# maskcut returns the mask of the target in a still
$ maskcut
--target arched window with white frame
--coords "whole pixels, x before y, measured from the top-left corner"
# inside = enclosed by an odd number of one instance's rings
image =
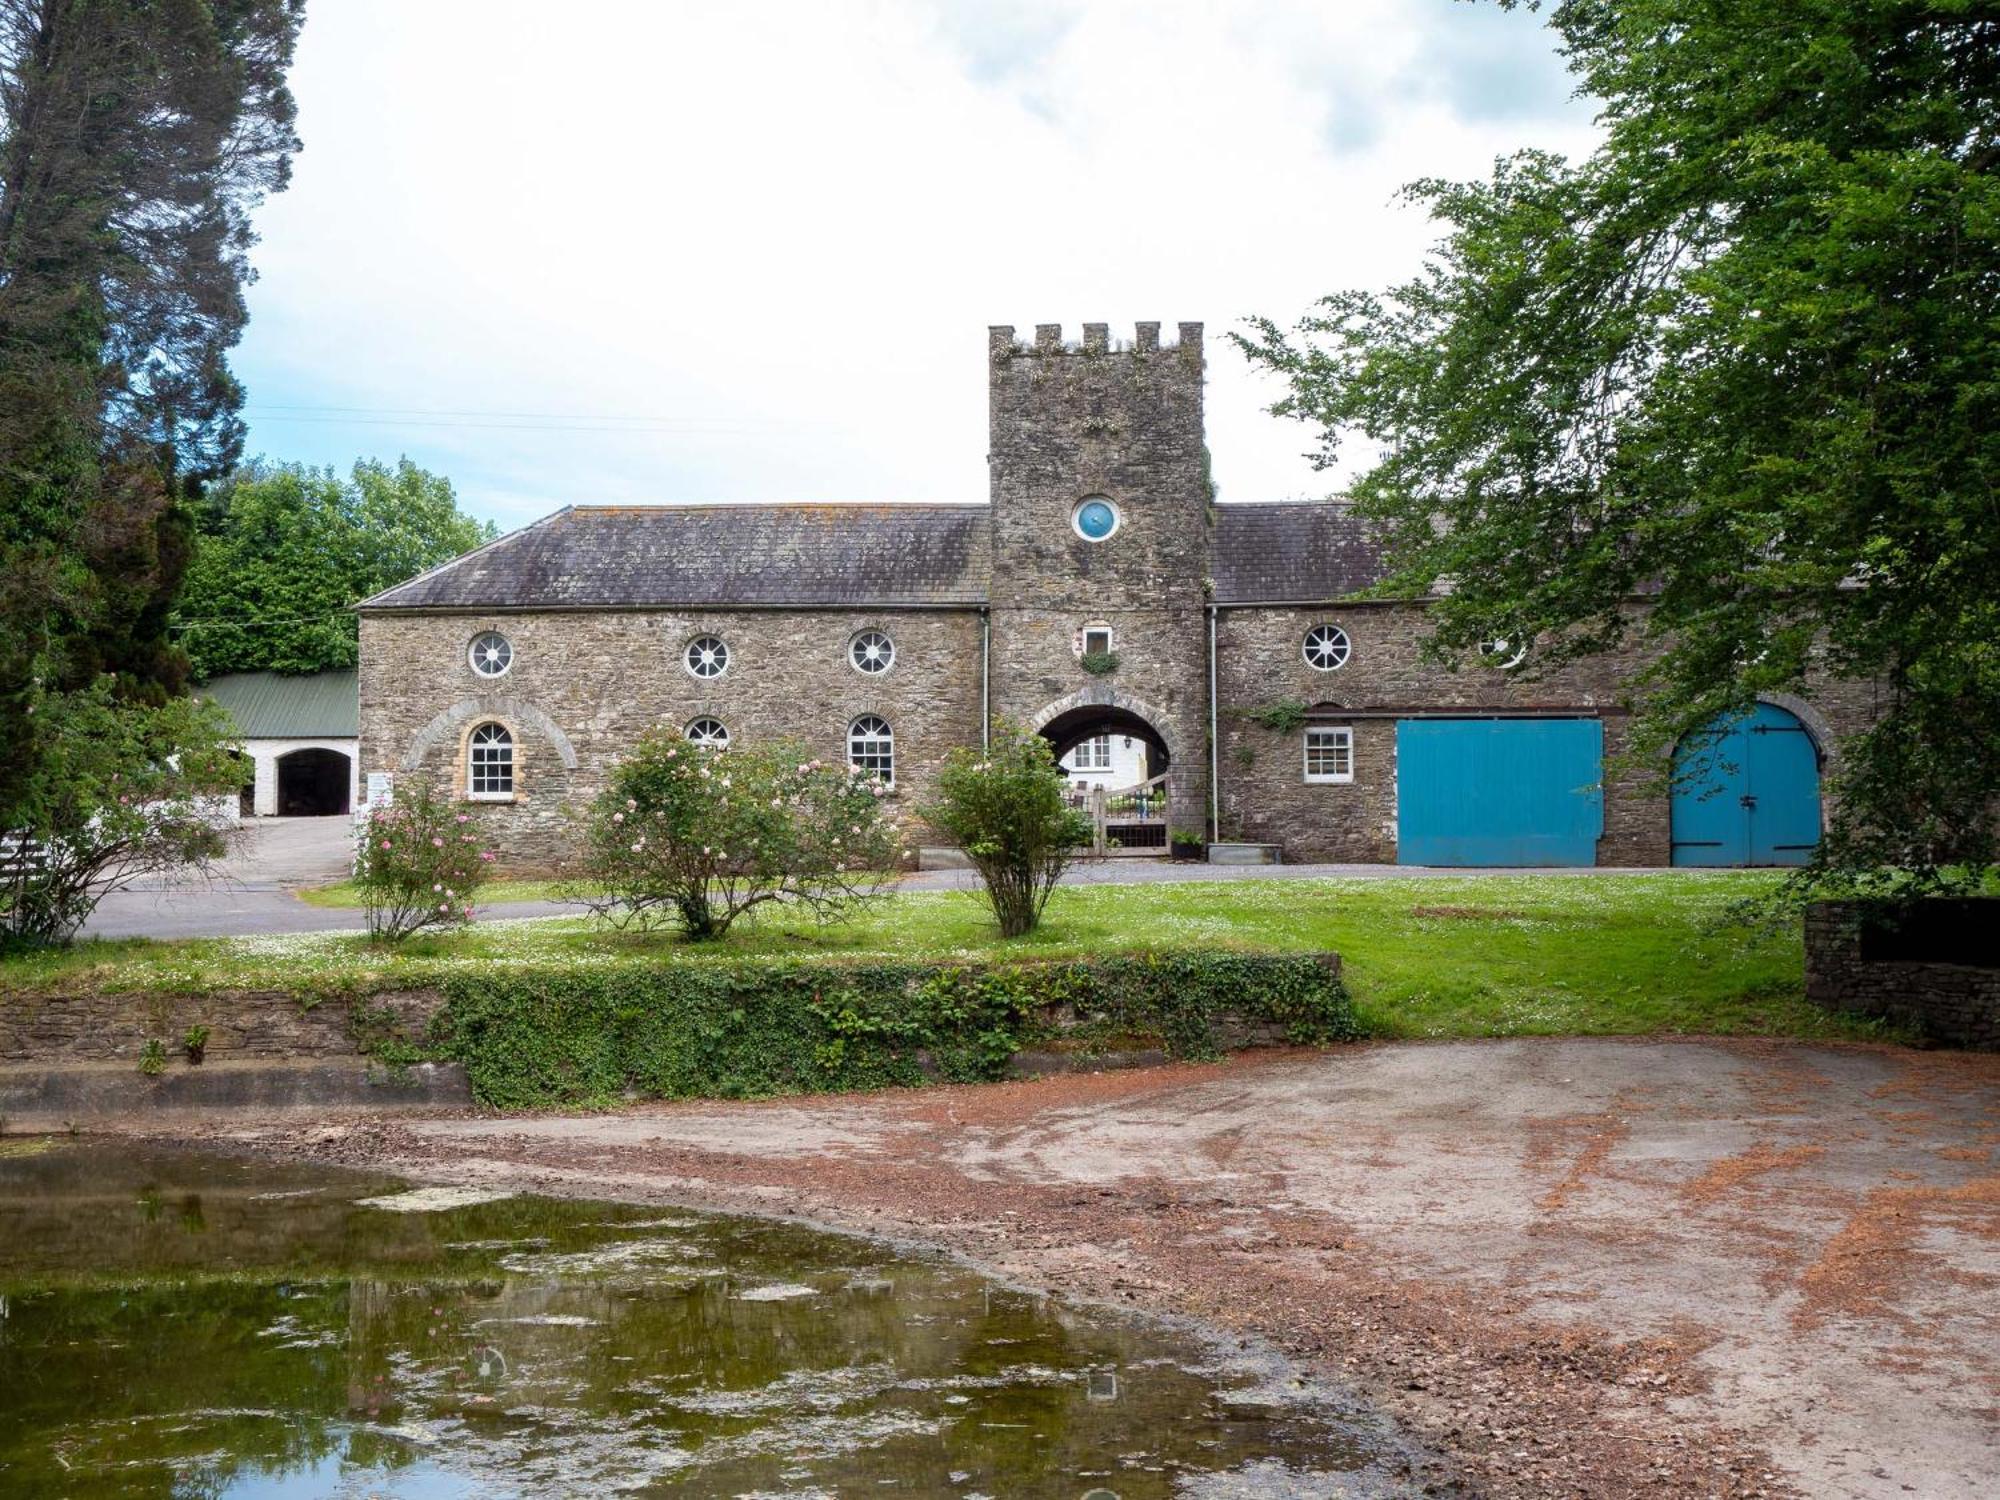
[[[721,721],[713,717],[704,716],[695,719],[687,725],[685,732],[686,739],[698,748],[716,750],[726,750],[730,742],[729,730]]]
[[[859,770],[875,775],[885,783],[894,784],[894,756],[893,733],[887,721],[877,715],[864,715],[855,719],[850,726],[848,747],[850,764]]]
[[[469,736],[467,750],[467,794],[471,800],[507,800],[513,797],[515,789],[515,761],[513,736],[503,724],[488,722],[476,726]]]

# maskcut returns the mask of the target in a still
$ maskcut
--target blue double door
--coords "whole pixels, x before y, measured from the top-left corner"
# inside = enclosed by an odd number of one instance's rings
[[[1742,717],[1721,720],[1683,742],[1677,750],[1672,808],[1672,859],[1676,866],[1751,866],[1804,864],[1818,841],[1821,827],[1820,780],[1817,750],[1801,722],[1787,710],[1762,703]]]
[[[1594,866],[1597,843],[1603,832],[1602,725],[1597,719],[1420,719],[1397,723],[1398,862],[1416,866]]]

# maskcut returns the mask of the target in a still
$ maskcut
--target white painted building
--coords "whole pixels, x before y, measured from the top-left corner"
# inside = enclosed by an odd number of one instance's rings
[[[1114,790],[1133,786],[1146,780],[1146,746],[1144,740],[1114,731],[1098,734],[1080,741],[1062,756],[1059,763],[1069,775],[1069,784],[1073,789],[1102,788]]]
[[[200,694],[219,703],[234,719],[247,762],[240,809],[243,816],[326,816],[348,814],[358,805],[358,673],[348,670],[296,676],[259,672],[222,675],[201,686]]]

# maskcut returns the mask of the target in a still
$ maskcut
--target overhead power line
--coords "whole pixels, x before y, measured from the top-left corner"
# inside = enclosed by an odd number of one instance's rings
[[[622,414],[522,412],[470,409],[375,408],[275,403],[250,403],[243,410],[263,424],[370,425],[536,431],[565,431],[611,433],[735,433],[772,430],[784,424],[772,421],[741,418],[696,417],[690,418]]]

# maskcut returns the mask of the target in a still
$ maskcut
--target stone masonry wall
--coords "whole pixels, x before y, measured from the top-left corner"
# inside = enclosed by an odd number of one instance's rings
[[[992,532],[992,699],[995,713],[1039,727],[1051,714],[1086,702],[1122,708],[1150,722],[1169,745],[1169,818],[1174,827],[1202,828],[1207,788],[1205,615],[1210,489],[1203,433],[1201,324],[1181,323],[1178,344],[1160,347],[1158,323],[1140,323],[1130,348],[1112,348],[1105,324],[1084,324],[1081,345],[1064,345],[1059,325],[1039,326],[1032,345],[1017,342],[1010,327],[991,329],[989,347]],[[1104,678],[1084,673],[1075,648],[1076,632],[1089,623],[1110,626],[1119,667]],[[1103,542],[1082,539],[1071,522],[1077,502],[1094,495],[1109,498],[1121,512],[1120,528]]]
[[[161,1040],[171,1059],[180,1059],[185,1031],[196,1024],[209,1026],[206,1058],[217,1061],[256,1058],[350,1057],[357,1054],[353,1005],[342,999],[310,1004],[294,993],[262,991],[223,991],[199,996],[167,996],[120,993],[12,995],[0,1001],[0,1064],[54,1065],[75,1062],[137,1062],[147,1040]],[[444,1001],[436,991],[391,991],[369,996],[363,1006],[391,1014],[404,1035],[421,1036]]]
[[[504,869],[546,869],[560,862],[571,837],[570,811],[601,789],[612,762],[638,735],[662,721],[680,729],[699,716],[722,720],[736,744],[795,738],[816,756],[844,764],[848,727],[861,714],[880,715],[894,732],[896,788],[890,811],[910,825],[950,747],[980,741],[980,620],[976,611],[713,610],[439,615],[365,615],[361,627],[361,770],[426,774],[440,789],[463,796],[466,737],[489,718],[507,724],[515,739],[516,795],[509,803],[479,803]],[[509,671],[495,680],[475,675],[466,659],[470,639],[488,628],[507,636],[515,652]],[[729,670],[719,679],[697,680],[682,664],[685,644],[702,634],[720,635],[730,650]],[[847,650],[855,632],[882,629],[895,641],[895,665],[879,676],[853,668]]]
[[[1535,712],[1602,719],[1607,760],[1624,753],[1629,725],[1622,687],[1643,659],[1638,646],[1575,663],[1541,680],[1520,680],[1497,668],[1471,662],[1454,673],[1423,662],[1418,651],[1426,629],[1422,605],[1368,602],[1317,608],[1225,608],[1219,612],[1217,638],[1219,773],[1223,837],[1282,843],[1288,860],[1394,861],[1397,841],[1395,717],[1415,711],[1518,714]],[[1598,863],[1607,865],[1667,865],[1671,859],[1670,806],[1663,781],[1614,759],[1606,786]],[[1253,722],[1247,715],[1287,697],[1319,707],[1312,724],[1350,724],[1356,733],[1353,783],[1305,783],[1302,730],[1280,735]],[[1824,752],[1838,755],[1829,723],[1852,729],[1873,711],[1867,684],[1819,683],[1811,703],[1785,699],[1785,706],[1802,715]],[[1351,656],[1337,671],[1319,671],[1306,664],[1301,649],[1306,630],[1322,621],[1339,625],[1351,640]]]
[[[1810,1001],[1829,1010],[1879,1017],[1915,1029],[1938,1042],[1982,1050],[2000,1050],[2000,969],[1962,964],[1870,959],[1864,956],[1859,905],[1825,901],[1808,907],[1805,917],[1806,992]],[[2000,902],[1991,902],[1995,917],[2000,918]]]

